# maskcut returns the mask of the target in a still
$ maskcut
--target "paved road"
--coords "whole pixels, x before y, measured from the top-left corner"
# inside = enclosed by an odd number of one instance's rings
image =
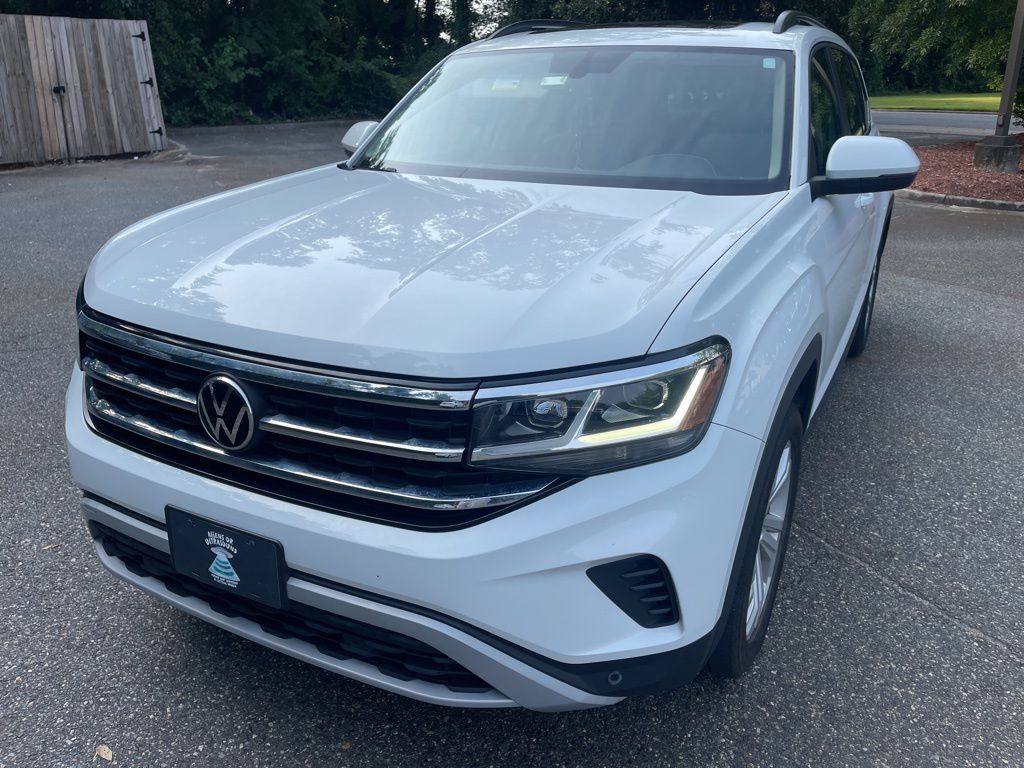
[[[809,437],[793,539],[773,628],[756,669],[739,681],[700,680],[684,691],[625,702],[607,710],[555,715],[513,711],[476,712],[431,708],[319,671],[186,617],[105,575],[91,553],[65,465],[61,434],[63,392],[75,352],[72,298],[89,258],[110,234],[146,214],[251,178],[333,159],[340,128],[322,126],[190,132],[197,158],[169,162],[123,161],[0,173],[0,468],[0,766],[38,768],[90,767],[96,745],[108,744],[119,766],[240,766],[515,766],[1024,765],[1024,459],[1024,389],[1024,257],[1024,215],[949,210],[899,202],[882,274],[874,332],[869,353],[842,370]]]
[[[994,132],[996,121],[995,114],[960,112],[873,110],[873,117],[882,133],[904,139],[913,146],[917,146],[948,142],[977,140]],[[1024,128],[1011,125],[1011,131],[1015,133],[1024,132]]]

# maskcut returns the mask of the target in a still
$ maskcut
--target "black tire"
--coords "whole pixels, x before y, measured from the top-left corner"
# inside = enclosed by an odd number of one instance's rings
[[[857,327],[851,340],[847,357],[852,358],[860,356],[866,350],[872,321],[879,269],[879,258],[876,259],[866,295],[859,315]]]
[[[849,346],[848,357],[852,358],[860,356],[866,349],[874,312],[874,306],[881,259],[886,243],[891,217],[891,205],[890,207],[883,228],[867,292],[860,313],[857,326]]]
[[[722,635],[708,661],[708,669],[712,674],[722,677],[739,677],[751,667],[763,643],[773,610],[789,537],[798,482],[803,436],[803,425],[799,410],[791,404],[775,436],[771,438],[760,465],[747,514],[747,534],[743,539],[745,545],[737,560],[738,574]],[[778,539],[777,556],[773,564],[773,574],[763,599],[757,602],[762,606],[750,628],[748,620],[755,563],[762,545],[761,533],[769,513],[769,506],[778,467],[788,446],[790,471],[786,500],[786,511]]]

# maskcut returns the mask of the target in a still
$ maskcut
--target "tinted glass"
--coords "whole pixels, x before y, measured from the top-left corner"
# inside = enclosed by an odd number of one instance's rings
[[[838,106],[828,73],[828,64],[824,50],[820,50],[812,59],[811,64],[809,96],[810,100],[811,166],[811,175],[824,175],[828,153],[835,141],[843,135]]]
[[[847,119],[849,133],[853,135],[863,135],[867,133],[868,129],[865,100],[859,68],[851,57],[845,52],[831,47],[830,52],[833,60],[837,81],[838,91],[837,95],[842,103],[842,107]]]
[[[388,121],[362,155],[353,161],[358,167],[412,173],[591,185],[688,189],[711,193],[755,193],[787,188],[792,57],[787,52],[773,51],[611,46],[540,49],[462,54],[445,61]]]

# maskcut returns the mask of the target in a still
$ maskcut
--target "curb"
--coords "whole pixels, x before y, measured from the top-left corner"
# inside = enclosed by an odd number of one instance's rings
[[[987,115],[998,116],[998,109],[994,111],[986,110],[949,110],[918,107],[872,107],[871,111],[888,112],[919,112],[935,114],[954,114],[975,116],[980,115]]]
[[[177,160],[186,157],[189,153],[188,148],[183,144],[168,138],[169,148],[146,156],[147,162],[164,162]]]
[[[951,206],[968,207],[1001,211],[1024,212],[1024,202],[996,200],[983,199],[920,191],[911,189],[896,190],[896,196],[915,201]]]

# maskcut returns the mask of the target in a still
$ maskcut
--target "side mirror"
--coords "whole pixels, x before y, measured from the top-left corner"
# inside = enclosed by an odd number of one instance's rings
[[[362,121],[356,123],[349,128],[342,139],[342,146],[351,156],[357,149],[373,131],[379,123],[375,121]]]
[[[826,195],[867,193],[895,190],[911,186],[920,167],[920,161],[911,147],[903,141],[892,137],[868,136],[844,136],[836,141],[828,155],[825,175],[812,178],[810,184],[812,199]]]

